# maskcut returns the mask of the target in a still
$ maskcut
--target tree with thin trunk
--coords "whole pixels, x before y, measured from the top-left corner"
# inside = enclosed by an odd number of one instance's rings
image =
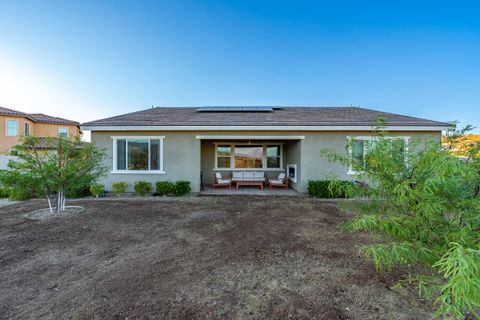
[[[53,138],[40,138],[32,136],[24,137],[22,144],[14,147],[19,160],[9,162],[8,169],[0,173],[0,180],[2,184],[14,190],[31,190],[39,198],[46,198],[48,202],[50,211],[59,213],[65,210],[65,200],[66,194],[71,194],[87,188],[99,177],[105,172],[105,168],[101,165],[104,153],[91,143],[82,142],[78,136],[70,139],[61,137]]]
[[[342,164],[356,172],[357,184],[344,184],[334,181],[332,186],[344,187],[347,194],[363,196],[370,201],[362,202],[346,202],[339,205],[343,211],[357,214],[341,226],[344,230],[352,232],[372,232],[384,235],[373,243],[362,246],[361,251],[381,271],[390,270],[395,266],[403,266],[411,271],[410,276],[399,282],[397,286],[416,284],[420,295],[435,300],[438,308],[437,314],[447,318],[462,319],[475,317],[480,319],[480,143],[470,145],[463,150],[462,159],[451,154],[452,147],[448,143],[457,143],[468,129],[450,131],[444,141],[448,142],[442,149],[438,142],[411,142],[407,149],[403,141],[390,136],[380,127],[372,133],[373,140],[364,143],[362,157],[357,157],[350,151],[354,141],[350,141],[346,154],[332,150],[322,150],[322,154],[332,161]]]

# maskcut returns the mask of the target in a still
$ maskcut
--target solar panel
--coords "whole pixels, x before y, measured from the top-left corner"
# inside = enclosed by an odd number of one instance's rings
[[[273,107],[259,106],[207,106],[203,106],[205,107],[200,107],[196,109],[196,111],[201,112],[270,112],[274,110],[274,108]]]

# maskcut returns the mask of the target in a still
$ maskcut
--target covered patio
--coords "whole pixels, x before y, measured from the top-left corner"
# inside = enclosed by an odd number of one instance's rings
[[[201,141],[201,193],[206,194],[263,194],[267,195],[278,194],[298,194],[296,191],[299,172],[301,141],[306,137],[294,135],[250,134],[241,135],[227,134],[220,135],[200,135],[195,137]],[[286,177],[283,181],[283,187],[273,186],[270,191],[269,183],[271,179],[276,179],[280,177]],[[220,178],[224,186],[216,184]],[[243,181],[238,181],[239,177],[243,177]],[[231,180],[231,184],[226,183]],[[248,184],[251,179],[251,185]]]

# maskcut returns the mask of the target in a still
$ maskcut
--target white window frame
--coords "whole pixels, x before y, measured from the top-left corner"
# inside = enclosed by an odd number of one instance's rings
[[[253,142],[248,143],[246,142],[214,142],[215,154],[215,163],[214,170],[217,171],[284,171],[283,166],[284,155],[283,151],[284,147],[284,143],[274,142],[261,142],[257,143]],[[235,168],[235,145],[249,146],[247,145],[258,146],[262,146],[263,150],[262,157],[262,168]],[[280,166],[277,168],[267,168],[267,155],[266,150],[267,146],[280,146]],[[231,150],[230,159],[230,168],[218,168],[218,157],[217,148],[219,145],[226,146],[226,145],[230,146]]]
[[[348,154],[350,159],[352,158],[352,140],[374,141],[379,140],[380,140],[380,138],[376,136],[347,136],[347,143],[349,146],[348,150]],[[409,136],[387,136],[382,138],[386,139],[390,139],[392,140],[396,139],[400,140],[404,140],[405,152],[408,153],[408,147],[409,141],[411,137]],[[350,164],[347,171],[347,175],[356,175],[362,173],[362,172],[357,171],[353,170],[352,166]],[[364,147],[363,151],[365,155],[365,145],[364,143]]]
[[[165,136],[112,136],[113,143],[112,146],[112,160],[113,160],[111,173],[114,174],[165,174],[164,167],[164,142]],[[128,140],[130,139],[134,140],[139,139],[144,139],[148,140],[148,170],[128,170]],[[159,148],[160,150],[160,158],[159,162],[160,168],[159,170],[150,170],[150,142],[152,140],[158,139],[160,144]],[[117,170],[117,140],[126,140],[126,170]]]
[[[58,130],[58,135],[61,136],[61,130],[64,129],[65,129],[67,134],[66,137],[67,139],[69,135],[69,131],[67,127],[59,127]]]
[[[20,133],[19,120],[17,119],[8,119],[7,117],[5,124],[5,135],[9,137],[15,137],[19,135]],[[8,132],[8,124],[10,121],[15,122],[17,123],[17,127],[16,134],[14,135],[10,135]]]

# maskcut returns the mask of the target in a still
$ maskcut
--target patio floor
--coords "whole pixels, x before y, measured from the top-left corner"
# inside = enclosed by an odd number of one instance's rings
[[[233,186],[232,189],[222,188],[216,188],[214,189],[210,187],[203,187],[199,194],[202,195],[267,195],[290,196],[302,196],[303,194],[296,191],[292,189],[274,188],[271,190],[267,187],[262,190],[258,187],[241,186],[238,190]]]

